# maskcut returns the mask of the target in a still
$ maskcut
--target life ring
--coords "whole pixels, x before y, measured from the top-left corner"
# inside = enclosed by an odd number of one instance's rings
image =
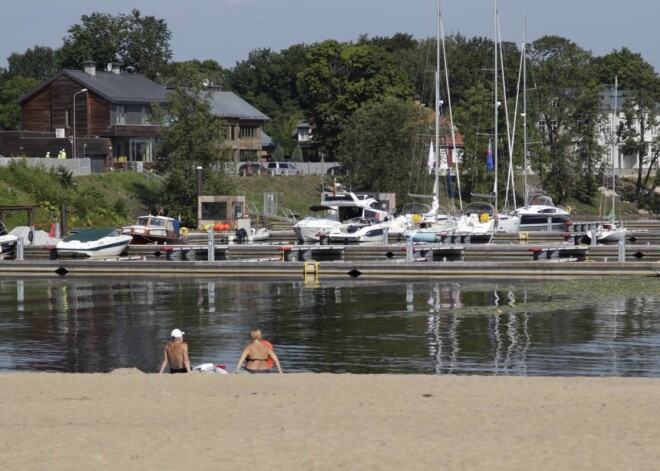
[[[189,234],[189,229],[186,227],[181,227],[180,230],[181,235],[186,236]]]
[[[486,213],[482,213],[480,216],[480,221],[483,223],[489,222],[490,218],[490,216]]]
[[[419,214],[413,214],[412,219],[412,220],[414,223],[418,223],[422,222],[422,216]]]
[[[572,211],[572,207],[569,205],[570,206],[565,206],[565,208],[564,208],[566,212],[570,213]]]

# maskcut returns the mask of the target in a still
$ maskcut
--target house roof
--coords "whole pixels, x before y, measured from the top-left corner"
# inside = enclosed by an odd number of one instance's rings
[[[110,102],[116,104],[148,104],[154,102],[164,103],[166,99],[166,88],[138,73],[123,73],[119,74],[97,70],[93,76],[83,71],[77,70],[64,70],[53,77],[49,80],[20,98],[17,102],[21,103],[38,91],[46,87],[59,78],[65,76],[80,84],[82,88],[86,88]]]
[[[271,119],[266,115],[232,92],[216,90],[210,92],[210,100],[211,110],[214,115],[223,118],[229,118],[248,119],[262,121],[267,121]]]
[[[261,135],[261,143],[262,147],[276,147],[276,143],[273,139],[272,137],[267,134],[262,130]]]

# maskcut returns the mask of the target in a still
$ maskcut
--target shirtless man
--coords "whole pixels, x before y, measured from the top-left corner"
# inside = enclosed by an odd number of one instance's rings
[[[185,333],[178,329],[174,329],[171,333],[171,341],[168,342],[165,347],[163,361],[160,369],[160,373],[163,373],[168,363],[170,366],[170,373],[187,373],[191,371],[190,361],[188,355],[188,345],[183,340],[183,334]]]

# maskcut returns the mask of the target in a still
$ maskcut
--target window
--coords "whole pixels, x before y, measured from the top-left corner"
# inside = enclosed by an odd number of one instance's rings
[[[253,126],[240,126],[240,138],[252,138],[256,137],[258,128]]]
[[[126,124],[126,109],[124,105],[113,105],[111,112],[111,124],[120,125]]]
[[[257,161],[258,159],[258,155],[256,150],[241,150],[240,153],[240,161],[250,162],[251,161]]]
[[[298,140],[302,142],[311,140],[310,139],[310,135],[309,128],[298,128]]]
[[[147,125],[151,124],[151,111],[149,105],[113,105],[111,112],[111,123],[115,125]]]
[[[228,212],[227,203],[225,202],[201,202],[201,219],[208,220],[226,220]]]
[[[71,126],[71,110],[67,108],[66,110],[65,108],[65,126],[66,128],[70,128]]]

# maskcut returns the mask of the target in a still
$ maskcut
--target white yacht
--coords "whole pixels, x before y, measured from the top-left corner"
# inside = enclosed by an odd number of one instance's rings
[[[323,191],[320,206],[315,206],[309,209],[325,210],[329,214],[325,217],[308,217],[293,225],[293,229],[301,242],[317,242],[329,236],[335,230],[341,231],[339,227],[343,222],[354,221],[347,226],[355,227],[357,219],[362,220],[361,225],[366,221],[384,223],[389,229],[390,215],[383,207],[382,203],[373,197],[368,195],[357,194],[349,191]]]
[[[542,192],[534,192],[529,195],[528,203],[523,207],[516,209],[515,214],[520,217],[520,231],[567,231],[571,223],[571,213],[554,205],[551,197]]]

